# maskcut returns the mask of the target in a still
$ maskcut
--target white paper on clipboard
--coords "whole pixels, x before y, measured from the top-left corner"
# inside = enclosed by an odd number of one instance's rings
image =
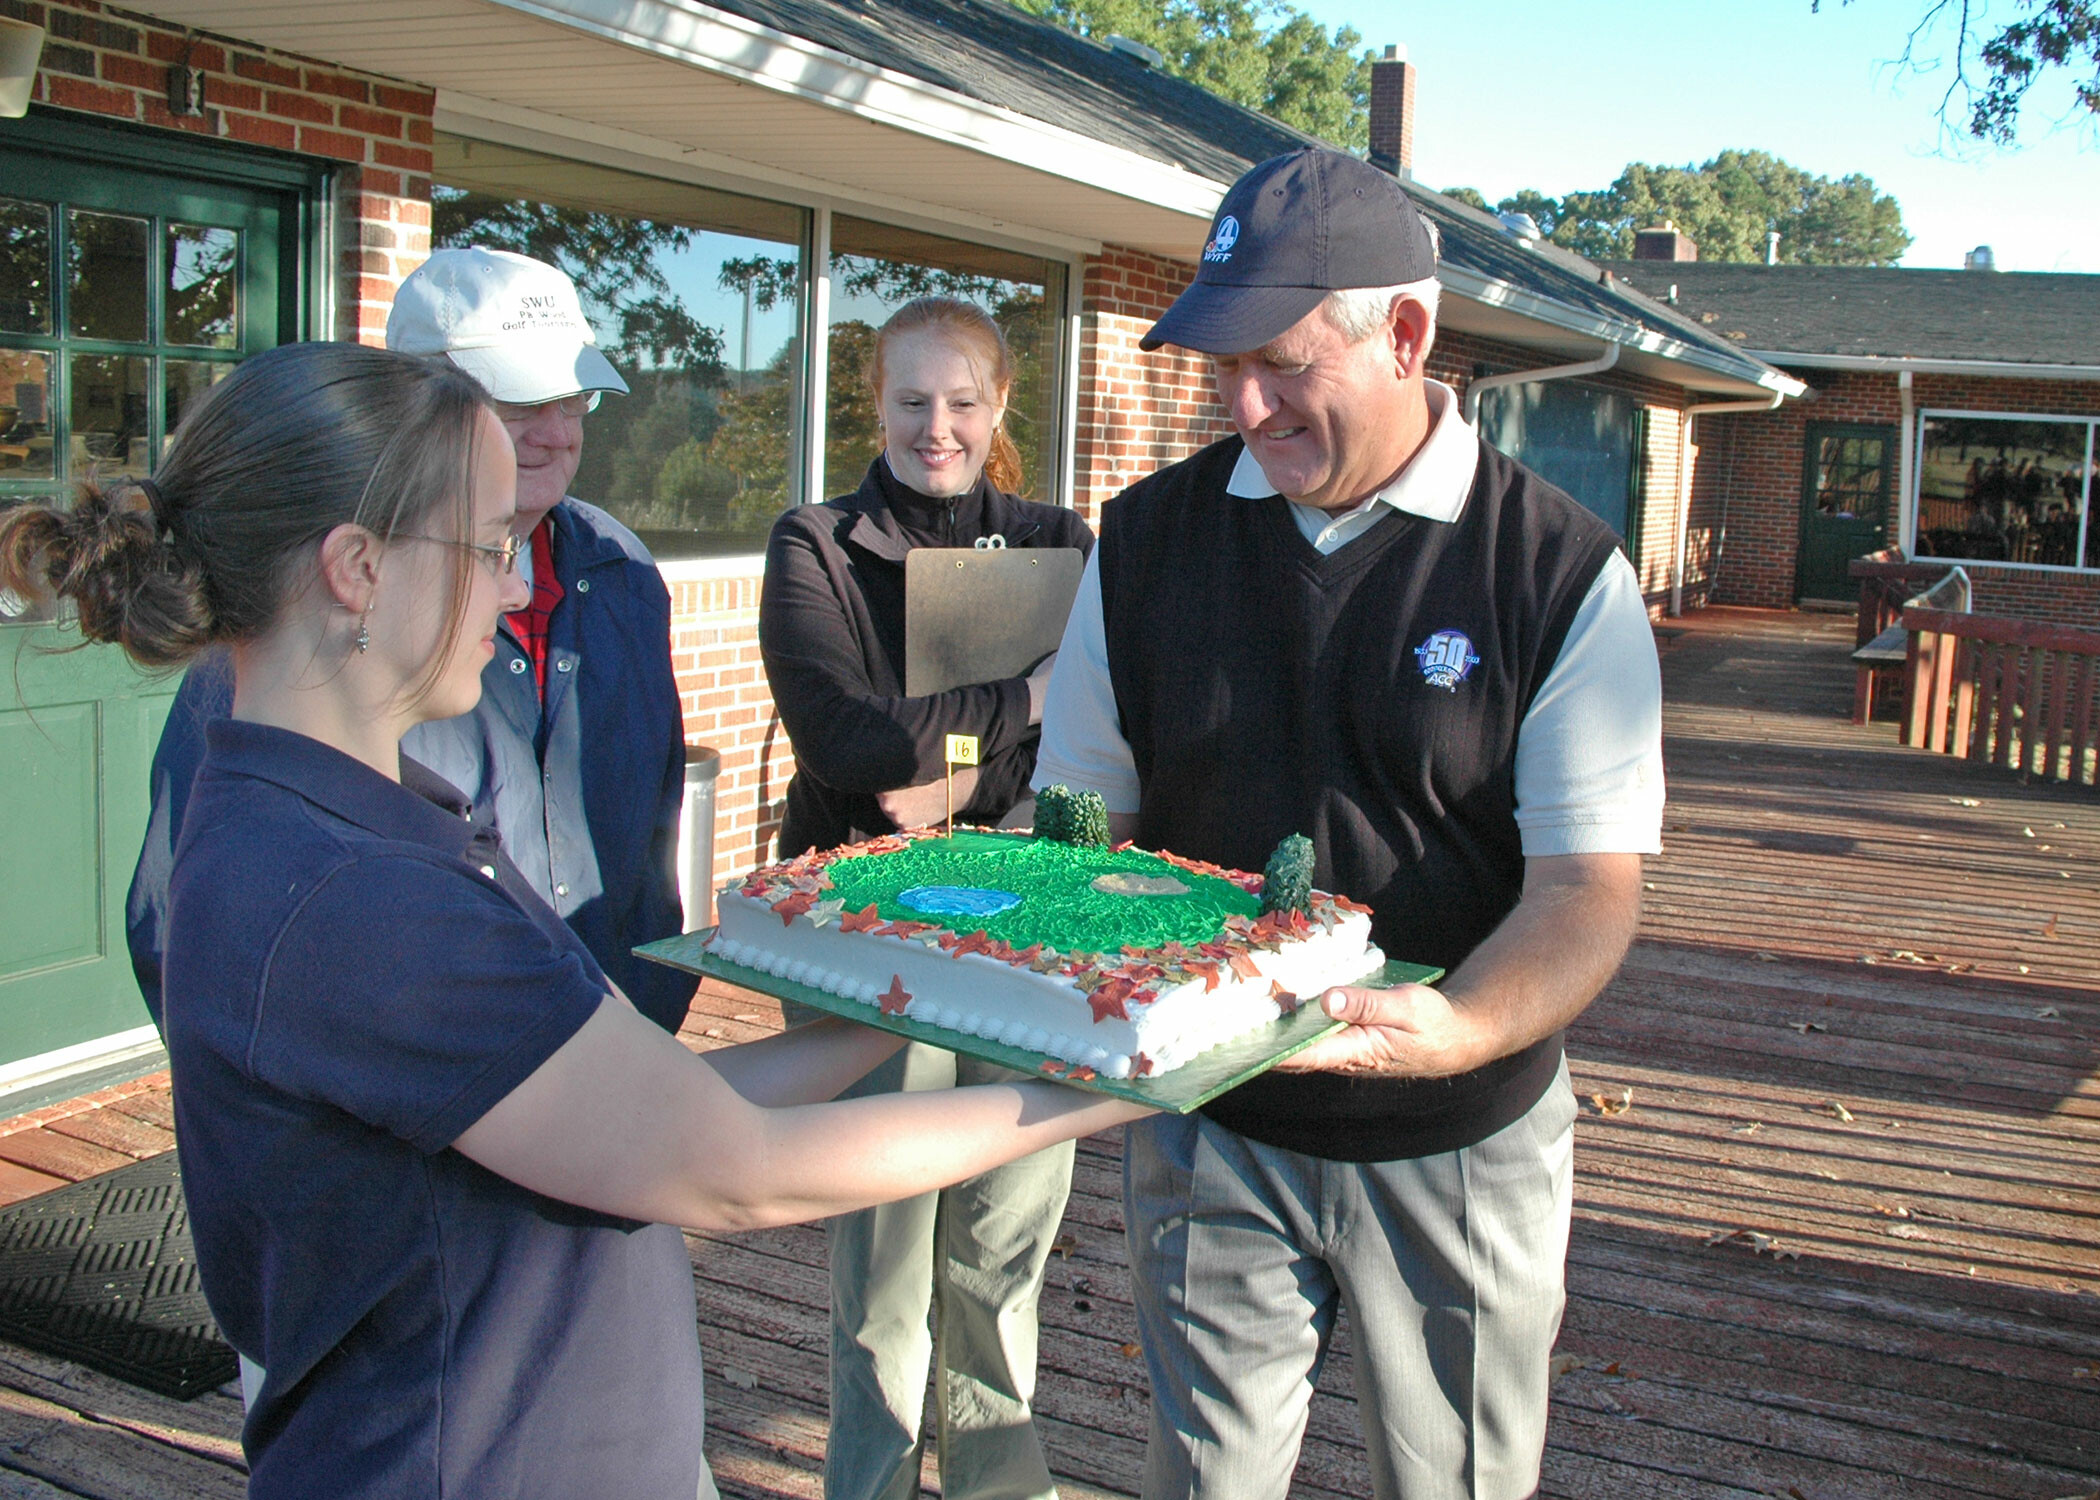
[[[906,693],[919,697],[961,686],[1023,675],[1058,646],[1083,572],[1084,558],[1078,548],[916,548],[906,555]]]

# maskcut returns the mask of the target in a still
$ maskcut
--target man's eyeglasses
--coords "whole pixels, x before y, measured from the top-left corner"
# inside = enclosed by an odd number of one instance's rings
[[[563,416],[572,420],[579,419],[598,408],[603,392],[590,391],[539,403],[520,404],[497,401],[492,404],[500,420],[507,422],[527,422],[548,407],[554,408]]]
[[[478,555],[484,566],[498,575],[508,575],[515,572],[518,556],[527,544],[526,538],[514,534],[508,535],[501,545],[484,544],[417,534],[396,533],[395,540],[419,540],[468,550]]]

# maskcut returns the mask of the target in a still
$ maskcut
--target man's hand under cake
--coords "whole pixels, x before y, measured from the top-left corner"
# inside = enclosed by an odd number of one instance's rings
[[[943,779],[917,786],[898,789],[878,794],[876,801],[883,812],[898,829],[939,826],[949,817],[950,793],[947,781]],[[967,806],[976,793],[978,784],[977,767],[963,766],[954,770],[952,795],[954,808],[958,811]]]
[[[1430,985],[1408,984],[1389,989],[1338,988],[1324,992],[1319,1002],[1330,1017],[1350,1023],[1348,1029],[1327,1037],[1277,1065],[1279,1071],[1318,1071],[1370,1076],[1435,1077],[1461,1074],[1493,1058],[1495,1042],[1473,1016]]]

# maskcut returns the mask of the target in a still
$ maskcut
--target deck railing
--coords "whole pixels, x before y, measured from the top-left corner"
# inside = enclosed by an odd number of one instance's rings
[[[2100,754],[2100,631],[1990,616],[1908,608],[1901,615],[1910,640],[1905,666],[1904,744],[2015,769],[2028,776],[2092,785],[2096,780],[2096,754]]]

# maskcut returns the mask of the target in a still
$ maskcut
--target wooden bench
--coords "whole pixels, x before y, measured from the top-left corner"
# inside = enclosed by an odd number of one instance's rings
[[[1906,706],[1903,743],[2019,770],[2023,776],[2088,785],[2096,783],[2095,749],[2100,746],[2100,631],[1911,606],[1900,618],[1909,639],[1904,674]]]
[[[1862,582],[1853,661],[1857,664],[1853,721],[1858,724],[1870,723],[1876,702],[1897,678],[1908,655],[1908,634],[1900,620],[1905,608],[1922,607],[1944,612],[1967,613],[1971,604],[1971,589],[1964,569],[1944,563],[1917,563],[1903,560],[1900,550],[1889,548],[1848,564],[1850,574]]]

